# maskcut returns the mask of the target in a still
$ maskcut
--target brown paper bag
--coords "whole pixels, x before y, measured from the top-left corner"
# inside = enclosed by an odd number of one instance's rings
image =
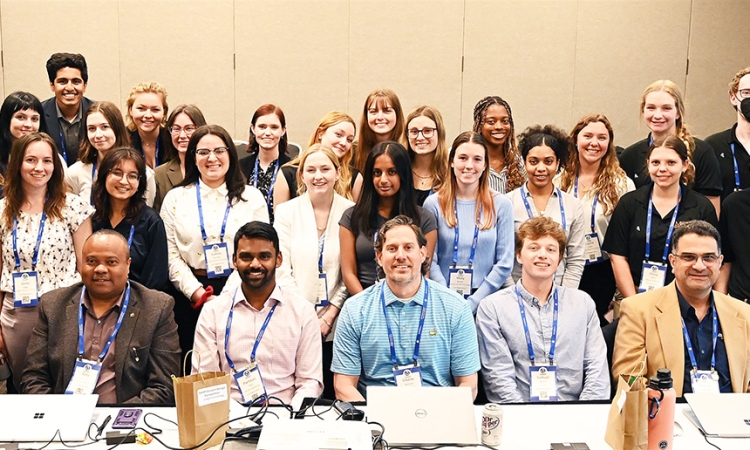
[[[639,375],[619,375],[617,392],[610,409],[605,437],[605,442],[615,450],[632,450],[637,449],[647,450],[648,446],[648,393],[647,388],[648,384],[646,378]],[[628,382],[633,379],[632,383]]]
[[[224,438],[228,425],[223,426],[215,432],[210,440],[203,442],[222,424],[229,420],[229,412],[231,389],[231,376],[224,372],[205,372],[178,378],[173,376],[180,446],[184,448],[191,448],[200,445],[199,450],[220,444]]]

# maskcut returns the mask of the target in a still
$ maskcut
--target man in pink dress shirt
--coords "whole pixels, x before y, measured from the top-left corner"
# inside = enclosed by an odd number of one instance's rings
[[[199,318],[196,328],[192,365],[194,373],[210,371],[223,371],[232,374],[232,398],[243,403],[249,403],[264,395],[277,398],[297,410],[305,397],[318,397],[322,391],[322,346],[317,318],[313,305],[301,297],[276,285],[275,271],[282,261],[277,233],[271,225],[256,221],[244,224],[235,235],[233,261],[242,281],[240,288],[226,290],[219,296],[205,304]]]

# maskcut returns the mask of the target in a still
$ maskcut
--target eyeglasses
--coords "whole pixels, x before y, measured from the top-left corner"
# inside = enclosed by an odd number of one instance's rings
[[[132,172],[124,173],[123,171],[118,169],[114,169],[109,172],[112,176],[121,181],[125,176],[128,182],[136,182],[140,179],[140,175],[136,172]]]
[[[742,89],[738,91],[737,95],[738,99],[750,98],[750,89]]]
[[[198,156],[204,157],[208,157],[212,153],[217,157],[221,157],[227,154],[228,150],[228,147],[217,147],[212,150],[207,148],[200,148],[195,151]]]
[[[711,265],[716,264],[719,260],[720,256],[712,253],[702,255],[698,255],[691,253],[675,254],[674,255],[685,263],[692,264],[696,263],[700,259],[706,265]]]
[[[426,140],[434,136],[435,132],[438,129],[426,127],[422,129],[412,128],[408,130],[408,136],[413,139],[418,138],[420,132]]]
[[[193,125],[189,125],[184,127],[176,126],[169,127],[169,132],[173,135],[179,135],[184,131],[186,135],[190,136],[191,135],[196,131],[197,127]]]

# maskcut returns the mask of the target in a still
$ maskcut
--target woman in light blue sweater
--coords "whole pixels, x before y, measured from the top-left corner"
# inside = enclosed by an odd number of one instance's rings
[[[430,278],[457,291],[469,300],[473,312],[475,313],[481,299],[498,290],[509,276],[513,266],[514,244],[513,212],[511,202],[504,196],[489,188],[488,148],[482,136],[474,132],[463,132],[452,143],[449,159],[451,167],[450,182],[444,183],[437,195],[429,196],[423,207],[435,215],[438,226],[438,238],[430,272]]]

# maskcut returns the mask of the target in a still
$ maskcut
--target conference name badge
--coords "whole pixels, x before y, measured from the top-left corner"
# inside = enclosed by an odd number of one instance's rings
[[[327,307],[329,304],[327,282],[327,277],[325,273],[319,273],[318,278],[317,288],[316,303],[316,308],[320,308]]]
[[[699,394],[708,393],[720,393],[718,373],[714,370],[699,370],[691,372],[691,384],[693,393]]]
[[[38,305],[38,276],[36,271],[24,271],[26,272],[13,273],[13,287],[14,307],[19,308],[32,307]]]
[[[74,395],[87,395],[93,393],[97,385],[98,379],[100,375],[102,366],[98,362],[84,359],[78,359],[75,364],[73,375],[66,389],[65,394]]]
[[[464,298],[468,298],[471,293],[472,287],[473,269],[465,266],[460,267],[449,268],[449,288],[461,294]]]
[[[590,233],[585,235],[584,246],[584,252],[586,260],[585,264],[588,265],[604,261],[603,255],[599,241],[597,233]]]
[[[644,261],[642,271],[640,284],[638,290],[639,293],[645,292],[664,287],[667,273],[667,264]]]
[[[217,243],[213,244],[204,245],[204,257],[206,262],[207,278],[214,278],[228,276],[230,275],[232,270],[230,264],[227,243]]]
[[[554,402],[558,401],[557,392],[556,366],[530,366],[530,402]]]
[[[417,365],[411,364],[412,365],[398,366],[393,369],[394,377],[397,387],[422,387],[421,367]]]
[[[236,373],[233,376],[240,392],[244,404],[247,404],[262,396],[268,397],[266,391],[262,377],[256,363],[251,362],[249,366],[243,370]]]

